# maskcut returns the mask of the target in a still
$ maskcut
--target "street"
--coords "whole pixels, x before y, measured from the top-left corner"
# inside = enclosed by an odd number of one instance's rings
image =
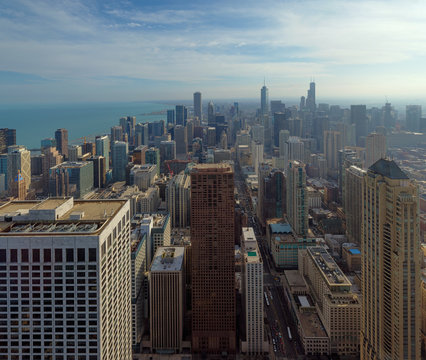
[[[275,269],[266,241],[266,237],[263,234],[262,229],[255,214],[253,212],[252,201],[240,169],[236,165],[235,176],[235,183],[241,208],[248,214],[248,226],[254,229],[263,261],[264,275],[264,294],[266,293],[269,302],[269,306],[264,298],[264,309],[266,313],[267,320],[268,339],[272,344],[272,348],[276,359],[282,358],[295,359],[304,358],[304,352],[299,339],[296,327],[292,318],[286,302],[284,298],[283,285],[281,282],[279,274]],[[292,339],[289,340],[288,326],[290,329]]]

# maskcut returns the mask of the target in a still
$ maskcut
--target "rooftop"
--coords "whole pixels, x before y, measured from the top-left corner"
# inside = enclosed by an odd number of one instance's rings
[[[151,272],[160,272],[181,271],[183,266],[184,248],[183,246],[175,247],[159,247],[156,252],[151,266]]]
[[[243,234],[242,235],[242,246],[244,250],[244,258],[247,263],[258,263],[262,261],[257,242],[253,228],[249,227],[243,227],[242,230]]]
[[[303,333],[305,337],[310,338],[328,338],[326,333],[319,317],[316,312],[299,312],[299,317]]]
[[[40,201],[13,201],[0,206],[0,235],[22,234],[41,233],[91,233],[98,232],[115,214],[126,202],[125,200],[80,200],[76,201],[72,198],[50,198]]]
[[[305,283],[303,279],[298,270],[285,270],[284,273],[290,288],[295,287],[306,287]]]
[[[351,282],[347,278],[331,256],[326,249],[320,246],[317,246],[306,249],[314,261],[318,269],[319,269],[327,283],[331,287],[340,287],[351,286]]]
[[[369,170],[386,177],[392,179],[409,179],[407,175],[403,172],[393,160],[381,159],[377,161],[377,162],[370,166]]]
[[[192,168],[192,172],[209,173],[219,173],[217,172],[224,173],[233,173],[232,168],[229,164],[225,163],[218,163],[214,164],[197,164]]]
[[[289,223],[277,223],[275,224],[270,224],[270,229],[273,234],[290,234],[292,233],[292,229]]]
[[[68,168],[81,168],[85,166],[89,165],[92,163],[85,161],[76,161],[70,162],[72,161],[67,161],[62,163],[61,163],[53,167],[53,169]]]

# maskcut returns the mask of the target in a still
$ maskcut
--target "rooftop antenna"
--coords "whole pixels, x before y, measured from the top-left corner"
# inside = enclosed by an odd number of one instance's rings
[[[265,75],[264,77],[264,86],[266,86]]]

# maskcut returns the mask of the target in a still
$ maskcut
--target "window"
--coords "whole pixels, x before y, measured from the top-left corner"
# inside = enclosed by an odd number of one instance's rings
[[[29,256],[28,249],[21,249],[21,262],[28,262],[29,260]]]
[[[73,262],[74,260],[74,249],[70,248],[67,248],[66,251],[66,261],[69,262]]]
[[[55,249],[55,262],[62,262],[63,260],[62,249]]]
[[[96,248],[89,248],[89,262],[96,262]]]
[[[85,249],[83,248],[78,248],[77,251],[77,261],[80,262],[84,262],[85,260]]]
[[[51,262],[51,249],[45,249],[43,250],[44,254],[44,262]]]
[[[11,249],[10,252],[10,262],[17,263],[17,249]]]
[[[40,262],[40,249],[33,249],[32,252],[32,259],[33,263],[36,262],[36,263]]]
[[[6,249],[0,249],[0,263],[6,263]]]

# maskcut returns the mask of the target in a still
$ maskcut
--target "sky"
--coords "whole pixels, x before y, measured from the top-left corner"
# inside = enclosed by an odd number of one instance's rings
[[[202,91],[204,99],[227,99],[258,98],[264,78],[270,92],[270,99],[297,98],[305,94],[312,77],[317,85],[317,98],[386,99],[405,99],[412,102],[424,101],[426,90],[426,1],[301,0],[265,1],[238,0],[234,1],[88,0],[15,0],[0,2],[0,104],[55,103],[103,101],[142,101],[178,99],[191,99],[193,91]]]

